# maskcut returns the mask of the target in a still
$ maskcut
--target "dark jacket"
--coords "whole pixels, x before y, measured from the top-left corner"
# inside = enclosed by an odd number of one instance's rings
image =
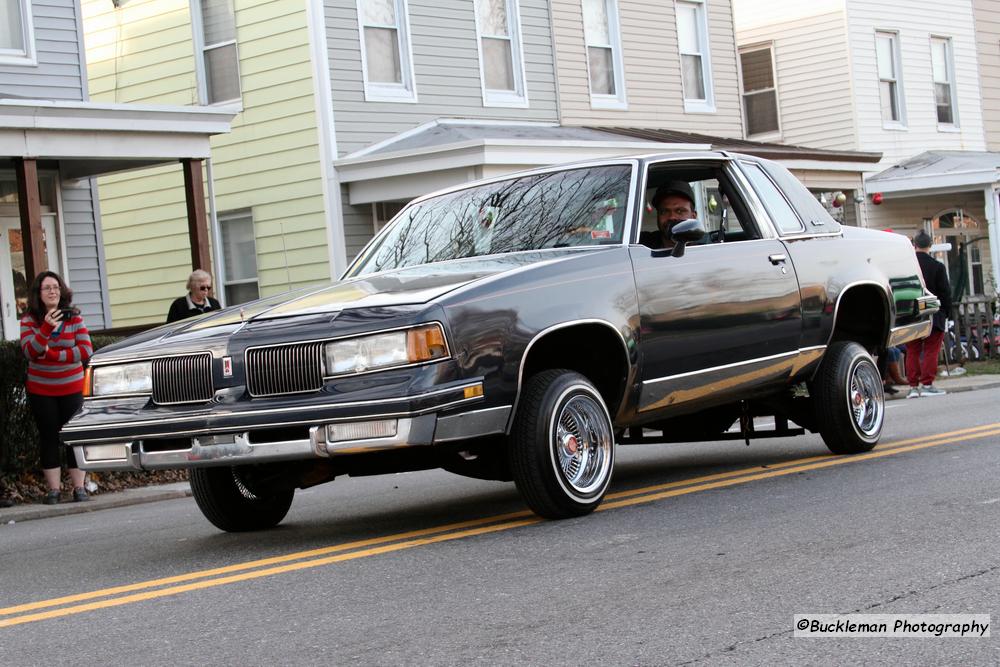
[[[652,249],[664,249],[665,246],[663,236],[659,230],[654,230],[650,231],[644,231],[640,233],[639,239],[639,243]]]
[[[172,303],[168,312],[167,323],[172,322],[194,316],[200,315],[206,312],[222,309],[220,303],[212,297],[207,297],[207,303],[201,306],[196,305],[190,300],[189,296],[185,295],[176,299]]]
[[[951,316],[952,303],[951,298],[951,289],[946,270],[943,264],[924,252],[917,252],[916,254],[926,287],[932,293],[941,301],[941,308],[933,317],[933,328],[944,332],[946,320]]]

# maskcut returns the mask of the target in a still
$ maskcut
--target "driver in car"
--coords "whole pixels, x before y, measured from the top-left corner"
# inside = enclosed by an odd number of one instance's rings
[[[671,181],[657,189],[652,199],[652,203],[656,210],[657,218],[657,231],[640,232],[639,243],[653,249],[672,249],[675,244],[671,233],[674,226],[684,220],[696,218],[695,201],[693,190],[687,182],[676,180]]]

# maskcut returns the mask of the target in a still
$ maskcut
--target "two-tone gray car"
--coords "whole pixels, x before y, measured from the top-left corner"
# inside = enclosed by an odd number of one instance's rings
[[[237,531],[271,527],[285,518],[295,491],[345,475],[362,475],[442,467],[460,475],[514,481],[529,507],[550,519],[582,515],[598,507],[612,479],[616,442],[749,438],[816,431],[835,454],[867,451],[879,441],[885,415],[881,376],[875,359],[889,347],[926,335],[937,302],[924,288],[913,250],[904,236],[841,226],[789,172],[775,162],[729,153],[688,153],[608,160],[542,169],[470,184],[414,200],[360,253],[341,280],[160,327],[99,351],[89,365],[85,405],[61,432],[87,470],[189,468],[194,495],[205,516],[222,530]],[[652,194],[666,182],[688,183],[697,215],[673,227],[673,249],[653,249],[638,243],[640,231],[657,229]],[[767,433],[754,428],[754,417],[774,415],[776,426]]]

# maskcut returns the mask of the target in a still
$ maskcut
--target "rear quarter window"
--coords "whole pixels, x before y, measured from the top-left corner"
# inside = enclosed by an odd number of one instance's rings
[[[767,163],[764,167],[768,173],[797,211],[805,226],[805,233],[834,233],[840,231],[840,224],[830,216],[828,212],[812,193],[789,171],[782,165],[775,163]]]

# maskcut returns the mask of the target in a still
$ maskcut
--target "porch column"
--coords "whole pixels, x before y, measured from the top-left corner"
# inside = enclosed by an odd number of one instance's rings
[[[17,186],[20,223],[25,264],[26,280],[30,284],[37,274],[48,268],[43,239],[37,171],[37,161],[33,158],[14,158]]]
[[[192,261],[192,269],[202,269],[212,274],[208,237],[208,229],[206,213],[201,159],[182,159],[185,187],[189,237]]]
[[[983,190],[985,210],[988,224],[988,233],[993,283],[994,290],[1000,290],[1000,230],[1000,225],[998,225],[998,214],[1000,214],[1000,201],[998,201],[998,191],[995,184]]]

